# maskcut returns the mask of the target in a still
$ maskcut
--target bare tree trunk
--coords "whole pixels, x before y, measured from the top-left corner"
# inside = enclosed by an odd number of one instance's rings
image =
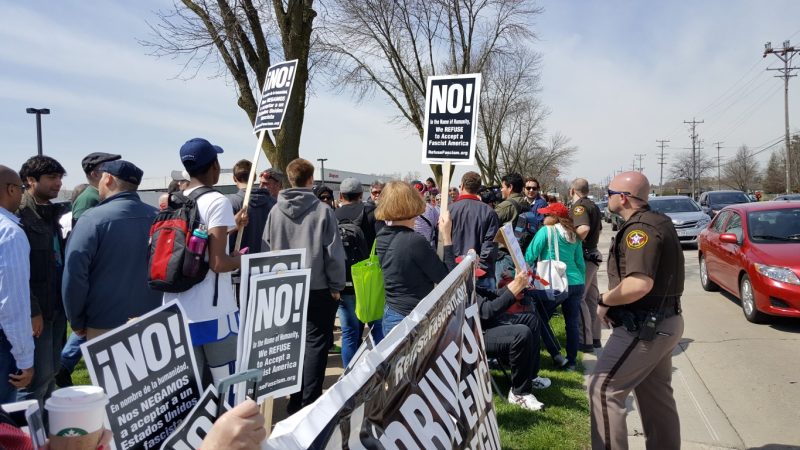
[[[313,24],[316,13],[313,8],[313,0],[241,0],[232,3],[227,0],[206,1],[198,0],[182,0],[171,12],[158,12],[158,20],[149,26],[153,33],[153,41],[139,41],[143,45],[152,49],[152,55],[160,56],[184,57],[186,61],[180,75],[193,70],[186,78],[193,78],[206,63],[216,63],[222,75],[227,74],[233,80],[237,98],[237,104],[246,114],[251,124],[255,124],[259,97],[274,53],[285,55],[285,59],[298,59],[293,91],[281,128],[276,134],[265,139],[262,148],[272,166],[284,170],[289,161],[298,157],[309,78],[309,66],[311,57]],[[279,37],[280,47],[270,49],[270,35]]]

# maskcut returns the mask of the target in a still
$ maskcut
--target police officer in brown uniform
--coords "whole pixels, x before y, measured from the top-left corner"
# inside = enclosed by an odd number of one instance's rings
[[[620,215],[625,221],[612,242],[608,263],[609,291],[602,295],[597,310],[598,318],[614,327],[590,379],[589,392],[591,406],[592,444],[594,449],[627,449],[626,399],[631,390],[635,394],[644,429],[647,449],[671,450],[680,448],[680,424],[671,386],[671,356],[683,333],[684,323],[680,311],[680,300],[684,284],[684,259],[679,240],[670,219],[665,215],[651,211],[647,203],[647,197],[650,190],[648,179],[638,172],[626,172],[616,176],[609,185],[609,210]]]
[[[596,311],[599,298],[599,292],[597,284],[597,273],[603,256],[598,249],[598,243],[602,226],[600,210],[594,202],[588,198],[589,190],[589,184],[586,179],[578,178],[572,182],[570,193],[573,203],[570,212],[578,237],[582,240],[583,254],[586,268],[584,297],[580,305],[581,315],[581,343],[580,350],[584,352],[593,352],[594,348],[600,348],[601,324],[596,315]]]

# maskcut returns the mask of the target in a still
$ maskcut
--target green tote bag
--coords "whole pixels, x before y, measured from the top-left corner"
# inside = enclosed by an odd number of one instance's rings
[[[379,260],[376,254],[376,247],[374,243],[369,258],[354,264],[351,268],[352,280],[356,298],[355,309],[356,315],[361,322],[366,323],[383,318],[385,299],[385,291],[383,275]]]

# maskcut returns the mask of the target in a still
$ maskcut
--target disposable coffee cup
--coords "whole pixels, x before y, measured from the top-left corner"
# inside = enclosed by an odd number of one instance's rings
[[[73,386],[54,391],[51,397],[46,401],[45,406],[49,416],[49,426],[50,448],[54,450],[88,450],[96,448],[103,431],[105,412],[105,407],[108,403],[108,399],[103,389],[95,386]]]

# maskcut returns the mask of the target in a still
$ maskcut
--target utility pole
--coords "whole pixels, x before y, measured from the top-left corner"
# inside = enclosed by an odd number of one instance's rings
[[[696,190],[697,168],[697,158],[698,144],[697,140],[698,136],[696,132],[696,125],[704,123],[704,120],[698,121],[694,118],[690,121],[684,121],[685,124],[689,124],[691,127],[692,151],[691,183],[692,199],[696,199]]]
[[[664,148],[668,146],[665,144],[671,142],[668,140],[656,140],[660,145],[660,154],[659,158],[660,172],[660,184],[659,182],[660,190],[659,195],[663,197],[663,170],[665,163],[664,152]]]
[[[647,155],[645,154],[635,154],[635,158],[638,159],[639,162],[638,167],[638,171],[641,172],[643,171],[643,167],[642,164],[643,158]]]
[[[791,193],[790,184],[790,143],[788,93],[788,86],[789,78],[796,76],[791,74],[791,71],[799,68],[791,67],[792,57],[800,50],[790,45],[790,41],[788,40],[783,42],[783,48],[779,49],[773,49],[771,42],[766,42],[763,57],[766,58],[767,54],[773,54],[779,58],[784,64],[783,68],[766,69],[771,70],[779,71],[783,74],[775,77],[784,79],[785,107],[785,133],[786,161],[785,165],[786,171],[786,194]]]
[[[320,158],[316,159],[321,163],[321,185],[325,185],[325,168],[324,163],[329,159],[325,158]]]
[[[718,177],[717,190],[721,190],[721,170],[720,172],[721,162],[720,151],[722,142],[715,142],[714,145],[716,146],[717,150],[717,159]]]

